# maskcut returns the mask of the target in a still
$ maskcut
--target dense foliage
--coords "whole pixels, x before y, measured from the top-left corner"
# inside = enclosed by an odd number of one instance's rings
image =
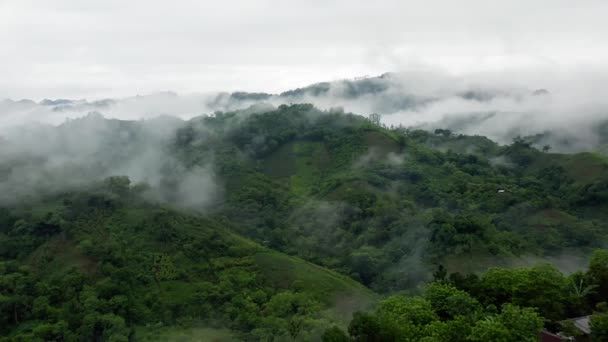
[[[324,112],[307,105],[290,105],[267,111],[219,112],[184,122],[163,147],[172,157],[156,190],[119,175],[83,186],[51,192],[5,205],[0,211],[0,332],[7,340],[112,341],[163,339],[170,329],[212,329],[221,339],[363,341],[532,341],[543,326],[554,330],[563,319],[597,312],[592,324],[599,335],[608,325],[602,302],[608,301],[608,258],[605,252],[594,253],[587,271],[565,275],[548,263],[528,268],[494,268],[529,264],[526,260],[560,261],[571,255],[585,260],[594,249],[605,247],[607,235],[608,161],[593,153],[565,155],[536,150],[525,138],[503,147],[485,138],[457,135],[447,130],[428,131],[381,127],[376,117],[370,119],[336,110]],[[206,208],[180,205],[185,190],[176,186],[186,171],[208,165],[222,191]],[[142,131],[134,121],[112,125],[103,141],[124,141],[126,152],[111,157],[129,159],[129,145]],[[381,300],[374,311],[351,314],[373,303],[377,296],[365,286],[384,296],[406,290],[419,296],[398,294]],[[12,165],[1,164],[2,178],[11,172]],[[422,291],[419,286],[434,281]],[[190,198],[207,194],[189,193]]]
[[[570,155],[549,154],[538,151],[521,138],[504,148],[482,137],[457,136],[446,130],[433,133],[396,128],[391,130],[372,124],[365,118],[339,112],[321,112],[308,105],[292,105],[273,112],[249,115],[243,118],[236,113],[220,113],[212,118],[203,118],[203,125],[195,121],[179,133],[177,150],[188,149],[187,157],[194,163],[211,153],[229,192],[220,212],[235,222],[237,231],[266,245],[342,272],[381,292],[405,289],[429,279],[428,265],[473,258],[509,261],[514,257],[525,255],[557,255],[573,249],[584,254],[605,244],[605,223],[602,212],[606,202],[603,191],[608,182],[608,164],[602,157],[590,154]],[[201,141],[215,143],[202,146]],[[491,265],[478,265],[480,269]]]
[[[422,295],[414,297],[395,295],[381,301],[374,313],[355,313],[348,329],[348,334],[336,327],[328,329],[323,336],[324,341],[528,341],[537,341],[539,333],[544,326],[552,330],[567,332],[575,336],[584,334],[573,328],[567,318],[579,317],[594,312],[591,319],[593,341],[604,341],[606,337],[607,308],[608,294],[601,288],[605,287],[604,279],[608,274],[608,251],[599,249],[592,256],[588,270],[565,276],[550,264],[542,264],[531,268],[513,269],[492,268],[480,276],[454,273],[447,278],[445,272],[437,272],[435,281],[428,285]]]
[[[84,193],[66,194],[32,208],[4,210],[0,250],[0,316],[0,333],[11,335],[11,340],[122,341],[138,339],[137,326],[144,325],[148,330],[159,327],[200,322],[225,325],[252,338],[264,339],[271,337],[317,334],[335,319],[320,312],[334,293],[364,301],[369,296],[367,291],[355,283],[297,260],[293,261],[230,233],[221,223],[200,217],[185,215],[166,207],[146,203],[139,199],[140,186],[131,186],[126,177],[114,177]],[[311,280],[294,275],[269,274],[269,268],[276,268],[271,272],[287,272],[286,267],[298,267],[314,274]],[[328,288],[314,287],[306,282],[326,281]],[[282,284],[272,277],[282,277]]]

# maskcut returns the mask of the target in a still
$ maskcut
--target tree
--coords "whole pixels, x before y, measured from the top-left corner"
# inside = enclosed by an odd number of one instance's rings
[[[535,310],[530,308],[522,308],[509,304],[505,304],[502,308],[499,318],[502,324],[510,331],[511,341],[532,342],[536,342],[538,339],[538,334],[542,329],[544,322],[543,318],[539,316]]]
[[[421,297],[408,297],[401,295],[395,295],[381,301],[376,312],[376,318],[380,327],[384,340],[416,340],[422,336],[424,327],[429,324],[438,320],[439,318],[428,301]]]
[[[568,300],[568,281],[559,270],[550,264],[541,264],[525,270],[520,283],[516,284],[512,303],[524,307],[534,307],[538,309],[543,317],[556,321],[564,318],[565,305]]]
[[[105,179],[104,181],[107,188],[113,193],[117,195],[122,196],[126,195],[129,191],[130,183],[130,179],[126,176],[113,176]]]
[[[439,264],[436,270],[433,274],[433,277],[434,281],[445,281],[447,277],[447,270],[443,264]]]
[[[369,115],[369,120],[374,124],[379,126],[381,122],[381,115],[376,113],[373,113]]]
[[[336,326],[332,326],[332,327],[327,329],[322,336],[322,342],[350,342],[351,340],[345,332]]]
[[[425,325],[437,320],[439,318],[434,311],[430,302],[420,297],[408,297],[400,295],[395,295],[383,300],[379,305],[377,313],[380,318],[389,318],[401,322],[410,322],[416,326],[420,326]]]
[[[375,316],[370,314],[360,312],[356,312],[353,316],[348,328],[348,332],[354,341],[379,342],[383,341],[381,337],[385,336],[381,330],[381,326]]]
[[[34,284],[33,279],[29,272],[28,268],[24,266],[18,266],[16,262],[0,262],[0,318],[2,321],[0,332],[6,327],[14,325],[19,325],[29,312],[33,300],[34,290],[33,286]]]
[[[452,135],[452,131],[448,129],[435,129],[434,133],[437,135],[441,135],[445,137],[450,137]]]
[[[471,322],[463,317],[459,317],[453,320],[443,321],[436,321],[424,327],[424,334],[425,338],[421,339],[421,341],[427,341],[440,342],[444,341],[457,342],[466,342],[471,331]]]
[[[588,271],[586,275],[587,279],[587,284],[597,286],[594,293],[589,294],[589,297],[596,303],[606,301],[608,301],[608,250],[600,249],[594,251],[590,259]]]
[[[487,271],[482,277],[481,286],[483,301],[487,304],[493,304],[497,306],[507,303],[512,303],[524,307],[534,307],[540,310],[542,316],[553,320],[558,320],[562,318],[565,310],[565,305],[568,300],[568,280],[556,268],[549,264],[541,264],[529,269],[500,269],[494,268]]]
[[[591,316],[590,326],[591,324],[591,335],[593,341],[608,341],[608,313],[596,313]]]
[[[576,312],[576,315],[581,315],[589,312],[588,299],[596,293],[596,289],[599,285],[591,284],[587,284],[587,280],[582,272],[578,272],[573,274],[569,277],[570,286],[571,304]]]
[[[64,321],[60,321],[56,323],[43,323],[36,326],[33,330],[34,335],[46,341],[63,341],[65,332],[68,331],[68,323]]]
[[[165,254],[160,253],[152,256],[153,260],[152,269],[152,274],[158,286],[160,287],[160,281],[173,279],[176,275],[176,270],[172,260],[170,256]]]
[[[489,341],[496,342],[512,342],[517,340],[511,340],[511,335],[508,329],[504,326],[500,320],[498,320],[493,317],[489,317],[479,321],[472,327],[471,333],[469,337],[469,341],[474,342],[485,342]]]
[[[437,283],[432,283],[425,292],[424,296],[430,303],[437,315],[443,320],[453,319],[459,316],[463,316],[471,319],[477,312],[481,310],[481,306],[479,302],[464,291],[456,289],[456,288],[449,284]]]

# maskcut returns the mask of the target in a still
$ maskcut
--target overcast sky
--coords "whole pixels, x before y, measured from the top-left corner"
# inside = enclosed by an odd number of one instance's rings
[[[516,70],[520,73],[537,69],[576,73],[604,72],[608,63],[608,1],[528,0],[491,1],[485,0],[438,1],[282,0],[163,1],[145,0],[51,0],[0,0],[0,98],[95,98],[128,96],[170,90],[182,93],[237,90],[277,92],[319,81],[380,74],[387,71],[422,70],[439,70],[458,75],[491,71],[505,72]]]

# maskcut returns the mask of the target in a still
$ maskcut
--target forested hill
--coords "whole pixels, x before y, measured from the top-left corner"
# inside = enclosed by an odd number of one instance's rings
[[[166,118],[142,121],[107,120],[94,115],[0,141],[0,187],[5,191],[0,197],[0,333],[8,340],[106,341],[191,339],[214,340],[289,340],[450,341],[533,340],[543,325],[554,330],[560,320],[597,311],[596,304],[608,300],[604,282],[608,267],[603,252],[596,252],[588,273],[561,274],[585,269],[592,251],[605,247],[608,235],[608,160],[595,153],[558,154],[532,148],[533,142],[519,137],[510,145],[499,145],[484,137],[459,135],[447,130],[428,131],[383,127],[377,118],[317,109],[310,105],[299,104],[258,111],[219,112],[185,121]],[[358,313],[345,332],[353,312],[370,308],[381,296],[401,293],[380,302],[373,313]],[[514,270],[487,268],[532,266],[542,261],[554,264]]]
[[[202,119],[203,125],[196,120],[178,133],[191,164],[204,153],[200,148],[193,152],[191,144],[205,136],[218,134],[226,149],[224,153],[215,153],[215,162],[226,182],[226,201],[221,208],[225,215],[236,221],[238,231],[269,246],[338,270],[381,292],[393,291],[411,287],[425,278],[426,263],[449,263],[461,259],[513,261],[518,255],[560,256],[570,252],[579,253],[603,245],[604,219],[608,164],[605,158],[591,153],[563,155],[537,151],[521,138],[509,146],[500,146],[482,137],[458,136],[444,130],[433,132],[385,129],[360,116],[338,113],[322,113],[307,105],[296,105],[268,113],[252,115],[235,124],[237,115],[229,113]],[[214,127],[211,133],[194,129],[196,125]],[[464,261],[453,265],[453,270],[462,270]]]

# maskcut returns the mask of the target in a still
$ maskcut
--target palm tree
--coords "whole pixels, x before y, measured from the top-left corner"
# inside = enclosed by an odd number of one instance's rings
[[[590,285],[584,286],[584,279],[581,278],[579,282],[578,283],[574,280],[571,281],[572,287],[572,294],[577,298],[582,299],[588,295],[595,292],[594,289],[598,287],[598,285]]]

